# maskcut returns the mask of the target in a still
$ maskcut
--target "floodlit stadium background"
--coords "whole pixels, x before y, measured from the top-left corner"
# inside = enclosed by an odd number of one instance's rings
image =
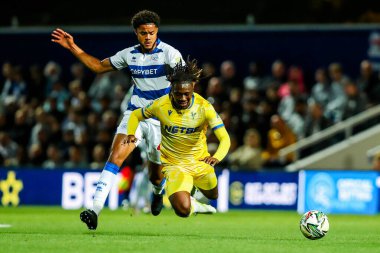
[[[90,4],[85,1],[48,2],[42,5],[29,1],[6,2],[2,4],[3,13],[0,17],[0,61],[22,66],[25,70],[34,65],[45,67],[50,60],[59,63],[62,68],[62,76],[67,85],[72,79],[71,67],[77,62],[68,52],[50,42],[50,32],[57,26],[63,27],[74,35],[77,43],[88,52],[100,58],[109,56],[128,45],[134,45],[136,41],[130,27],[130,19],[135,12],[142,9],[151,9],[158,12],[162,20],[159,38],[178,48],[184,56],[189,55],[198,59],[201,64],[211,62],[216,68],[216,75],[219,75],[220,66],[226,60],[234,61],[240,81],[248,75],[248,67],[251,62],[261,63],[263,76],[270,75],[272,63],[278,59],[283,60],[288,68],[294,65],[302,68],[306,91],[310,92],[315,82],[315,70],[320,67],[327,68],[333,61],[343,64],[345,74],[356,80],[360,75],[360,63],[367,58],[372,63],[376,74],[380,67],[380,32],[378,28],[380,21],[380,4],[373,1],[339,1],[335,0],[289,1],[272,0],[268,1],[203,1],[160,1],[144,2],[144,6],[129,1],[115,1],[109,6]],[[336,133],[337,143],[348,146],[344,141],[356,133],[366,134],[373,137],[357,144],[353,155],[339,146],[306,165],[284,163],[280,160],[274,164],[265,165],[253,170],[231,165],[226,162],[217,168],[221,193],[218,203],[213,203],[221,212],[230,209],[257,209],[304,210],[315,208],[331,213],[376,214],[379,210],[378,180],[379,172],[373,170],[373,157],[378,145],[379,133],[370,127],[378,126],[378,112],[374,111],[369,125],[359,125],[360,130],[347,126],[348,131]],[[2,206],[35,205],[59,205],[68,209],[77,209],[90,205],[95,183],[101,166],[90,170],[90,160],[87,168],[49,170],[42,168],[42,161],[29,157],[31,151],[27,136],[22,131],[17,133],[24,142],[18,143],[23,150],[25,156],[15,156],[16,161],[3,158],[0,170],[0,193]],[[1,112],[7,122],[1,130],[6,133],[14,133],[13,129],[21,129],[12,122],[18,108],[8,106],[14,102],[3,99],[7,106],[2,105]],[[114,208],[119,207],[124,196],[121,189],[115,188],[108,204]],[[242,146],[245,127],[234,128],[238,145]],[[115,114],[109,113],[111,127],[110,132],[115,130]],[[36,125],[36,120],[27,112],[30,128]],[[240,99],[245,103],[258,103],[257,100],[244,99],[243,94]],[[266,135],[262,134],[262,149],[266,147]],[[90,154],[98,141],[94,140],[93,145],[86,150]],[[377,103],[375,98],[375,104],[371,104],[371,108],[376,110]],[[248,117],[254,118],[256,114],[248,112]],[[1,76],[1,89],[6,80]],[[95,77],[90,73],[85,73],[90,79]],[[376,92],[369,92],[367,96],[376,95]],[[48,146],[44,146],[41,152],[46,152]],[[64,111],[62,117],[66,117],[68,112]],[[40,90],[33,90],[37,96]],[[304,158],[301,153],[297,159]],[[225,96],[224,100],[232,99]],[[222,102],[219,109],[223,110]]]

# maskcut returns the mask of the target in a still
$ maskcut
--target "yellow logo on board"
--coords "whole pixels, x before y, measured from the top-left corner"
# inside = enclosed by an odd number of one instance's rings
[[[11,204],[14,206],[18,205],[20,201],[19,197],[19,193],[23,188],[23,182],[20,180],[16,180],[16,175],[14,171],[9,171],[5,180],[0,180],[0,190],[2,191],[3,195],[2,194],[1,202],[3,206],[7,206]]]

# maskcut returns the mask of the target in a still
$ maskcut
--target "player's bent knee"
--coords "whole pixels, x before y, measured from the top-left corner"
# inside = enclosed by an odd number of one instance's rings
[[[177,215],[177,216],[185,218],[190,216],[191,211],[191,207],[189,206],[190,207],[185,208],[187,207],[174,208],[174,210]]]
[[[187,217],[190,215],[191,211],[191,202],[189,201],[172,201],[172,203],[171,204],[176,214],[180,217]]]

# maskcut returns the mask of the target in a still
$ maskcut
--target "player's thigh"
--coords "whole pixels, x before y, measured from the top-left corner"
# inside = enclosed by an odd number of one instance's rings
[[[134,149],[136,147],[134,143],[125,143],[126,135],[124,134],[116,134],[114,137],[111,148],[111,151],[109,160],[110,160],[115,163],[122,163],[129,155]],[[119,166],[122,164],[118,164]]]
[[[123,116],[122,120],[120,122],[116,132],[116,136],[118,135],[122,135],[126,136],[128,126],[128,122],[130,117],[131,111],[126,111]],[[136,147],[140,145],[143,139],[146,134],[147,133],[144,133],[148,131],[147,127],[143,124],[141,124],[145,122],[140,122],[136,130],[135,135],[137,141],[134,143]],[[114,146],[116,149],[116,144],[120,144],[120,142],[113,144],[113,148]],[[114,141],[115,143],[115,138]]]
[[[145,139],[147,148],[146,146],[147,157],[149,161],[155,164],[159,165],[161,164],[160,157],[161,153],[160,152],[161,134],[160,125],[151,123],[148,121],[144,121],[146,122],[141,122],[141,127],[143,135],[144,140]],[[157,169],[161,169],[160,167]]]
[[[214,199],[217,198],[218,193],[217,184],[217,178],[214,169],[211,165],[201,162],[196,166],[200,167],[196,170],[198,171],[194,176],[194,184],[206,197]]]
[[[166,192],[169,197],[173,194],[179,192],[186,192],[190,193],[192,189],[193,185],[193,179],[192,175],[186,172],[181,170],[182,169],[178,166],[165,166],[162,170],[166,179]]]

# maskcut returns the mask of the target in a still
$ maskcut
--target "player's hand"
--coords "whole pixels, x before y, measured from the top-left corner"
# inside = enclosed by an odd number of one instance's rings
[[[219,160],[211,156],[206,156],[208,157],[205,157],[199,160],[202,161],[212,166],[214,166],[220,162]]]
[[[137,138],[133,135],[129,135],[123,140],[123,144],[125,144],[129,145],[131,143],[135,143],[137,142]]]
[[[74,45],[75,45],[73,37],[70,34],[59,28],[58,28],[54,30],[51,35],[53,37],[51,40],[51,41],[59,44],[63,47],[67,49],[69,49]]]

